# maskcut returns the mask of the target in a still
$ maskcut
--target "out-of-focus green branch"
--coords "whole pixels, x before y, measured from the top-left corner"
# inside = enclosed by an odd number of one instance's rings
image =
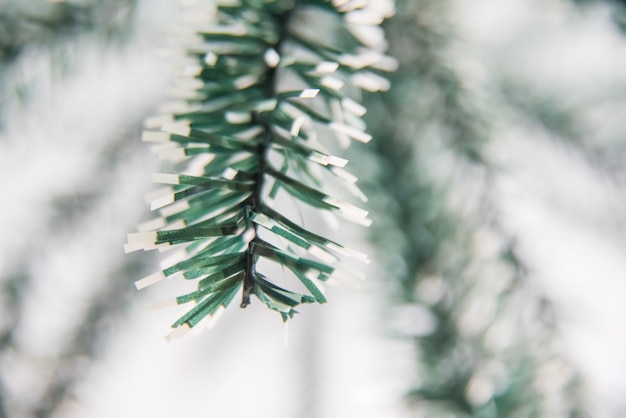
[[[398,12],[387,28],[392,54],[400,59],[400,69],[392,78],[392,88],[380,101],[372,99],[369,125],[374,127],[376,136],[385,139],[376,143],[376,155],[381,159],[378,180],[369,195],[381,197],[373,202],[379,213],[391,214],[375,232],[381,248],[393,248],[382,255],[392,279],[399,283],[393,296],[398,302],[400,315],[409,315],[410,327],[398,331],[413,338],[416,350],[418,382],[409,397],[424,416],[434,417],[541,416],[562,417],[583,416],[583,410],[577,402],[578,378],[568,362],[561,358],[555,344],[558,329],[553,308],[548,300],[528,282],[523,264],[516,252],[513,238],[500,226],[498,211],[491,194],[492,179],[497,173],[483,151],[483,145],[493,140],[479,108],[463,85],[463,77],[448,61],[448,41],[454,37],[454,29],[446,23],[447,1],[398,1]],[[549,388],[541,386],[543,375],[558,367],[558,383]]]
[[[28,45],[38,45],[53,46],[60,38],[73,36],[86,32],[95,32],[110,39],[117,38],[126,34],[129,20],[132,16],[135,6],[135,0],[53,1],[35,0],[8,1],[9,2],[0,6],[0,64],[5,65],[17,57]]]

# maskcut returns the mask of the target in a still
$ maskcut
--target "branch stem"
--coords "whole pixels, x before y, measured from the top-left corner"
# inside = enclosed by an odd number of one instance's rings
[[[261,140],[257,147],[257,153],[259,160],[254,190],[249,208],[249,213],[257,212],[262,204],[262,195],[265,182],[265,173],[268,162],[268,156],[272,135],[271,123],[266,114],[253,113],[253,120],[263,128]],[[253,291],[256,274],[256,258],[253,252],[254,245],[258,240],[258,225],[253,223],[248,226],[254,230],[254,237],[248,245],[246,264],[246,269],[243,284],[242,300],[240,305],[241,309],[247,307],[250,303],[250,297]],[[270,46],[280,53],[280,47],[285,37],[286,31],[286,25],[292,9],[289,9],[274,17],[280,32],[277,44]],[[276,67],[269,67],[266,74],[265,85],[266,92],[265,93],[267,98],[272,98],[276,96],[277,75],[277,71]]]

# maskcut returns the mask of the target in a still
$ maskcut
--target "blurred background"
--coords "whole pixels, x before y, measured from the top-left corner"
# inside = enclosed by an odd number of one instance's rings
[[[366,249],[374,261],[361,288],[332,287],[327,305],[305,307],[288,325],[256,302],[245,311],[231,306],[213,330],[167,344],[163,338],[177,312],[148,310],[147,304],[162,297],[159,287],[137,294],[132,282],[153,272],[157,257],[148,253],[123,254],[125,235],[150,216],[144,198],[159,164],[139,138],[143,122],[167,96],[171,83],[171,56],[166,52],[181,9],[175,0],[0,0],[0,417],[166,417],[190,415],[212,417],[577,417],[626,417],[626,282],[624,185],[626,181],[626,10],[621,2],[556,0],[396,0],[397,16],[385,23],[391,54],[401,62],[388,93],[365,97],[373,143],[351,150],[350,166],[370,196],[371,230],[349,231],[353,248]]]

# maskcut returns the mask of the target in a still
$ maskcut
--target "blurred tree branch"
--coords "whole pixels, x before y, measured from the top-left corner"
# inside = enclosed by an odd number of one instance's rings
[[[516,251],[514,240],[500,225],[498,210],[491,193],[492,178],[497,175],[482,147],[493,139],[472,94],[463,87],[463,76],[447,63],[448,44],[455,35],[454,28],[446,23],[447,1],[399,1],[397,16],[386,24],[392,53],[400,59],[400,70],[392,76],[392,89],[380,100],[372,99],[369,124],[375,128],[375,136],[385,139],[375,143],[377,157],[381,159],[374,196],[384,196],[375,202],[378,213],[390,213],[390,217],[374,231],[381,248],[393,248],[385,256],[391,281],[400,281],[392,297],[398,300],[400,313],[408,304],[430,312],[434,328],[413,335],[417,357],[419,383],[409,396],[426,416],[540,416],[563,417],[585,416],[579,402],[579,378],[558,350],[558,316],[548,299],[526,279],[526,270]],[[538,386],[544,370],[556,364],[562,366],[561,383],[549,390]],[[506,336],[502,328],[516,329],[515,336]],[[410,328],[398,332],[411,334]]]

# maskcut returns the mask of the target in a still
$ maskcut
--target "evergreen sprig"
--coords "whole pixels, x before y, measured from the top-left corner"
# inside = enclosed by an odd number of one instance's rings
[[[55,42],[64,37],[74,37],[90,32],[96,32],[110,39],[117,39],[127,34],[127,26],[132,17],[135,7],[135,0],[92,1],[88,2],[74,1],[51,1],[23,0],[18,2],[1,2],[0,7],[0,66],[8,64],[20,55],[26,48],[35,45],[54,46]]]
[[[377,222],[374,234],[379,247],[393,250],[380,253],[391,282],[397,283],[393,298],[398,305],[399,334],[412,338],[415,347],[418,381],[407,395],[417,415],[427,417],[525,417],[585,417],[579,374],[558,351],[558,328],[554,323],[555,307],[528,279],[524,264],[517,254],[514,237],[501,226],[501,216],[492,193],[493,180],[498,174],[484,146],[495,140],[472,90],[464,88],[462,71],[450,66],[445,54],[456,35],[454,26],[447,23],[450,3],[442,0],[399,0],[397,16],[390,20],[387,31],[392,53],[400,59],[399,69],[391,77],[392,89],[366,103],[372,111],[369,120],[378,135],[385,135],[385,144],[375,143],[376,156],[382,168],[370,186],[372,195],[380,198],[372,204],[389,217]],[[546,375],[559,376],[548,385]]]
[[[173,174],[157,173],[152,179],[169,187],[151,196],[151,208],[161,216],[141,226],[139,233],[129,234],[126,251],[182,248],[179,259],[164,269],[135,283],[139,289],[175,275],[197,283],[196,291],[175,298],[176,305],[195,301],[195,306],[172,325],[177,335],[216,316],[241,292],[241,307],[247,307],[253,294],[286,321],[301,303],[324,302],[323,282],[350,277],[352,273],[337,262],[346,256],[367,262],[367,257],[303,227],[272,204],[287,196],[312,207],[369,226],[367,212],[320,189],[331,178],[339,179],[356,198],[366,199],[355,183],[357,178],[343,169],[347,161],[330,153],[337,143],[346,147],[352,139],[366,143],[371,139],[361,119],[366,110],[360,103],[361,90],[376,91],[388,88],[388,82],[376,72],[395,68],[395,61],[383,54],[384,42],[379,24],[393,11],[389,2],[322,0],[272,1],[244,0],[219,2],[211,22],[203,22],[186,41],[187,62],[176,96],[182,100],[164,107],[174,110],[148,120],[143,140],[163,144],[156,152],[163,158],[182,162],[181,170]],[[291,270],[309,294],[277,286],[257,266],[264,259]]]

